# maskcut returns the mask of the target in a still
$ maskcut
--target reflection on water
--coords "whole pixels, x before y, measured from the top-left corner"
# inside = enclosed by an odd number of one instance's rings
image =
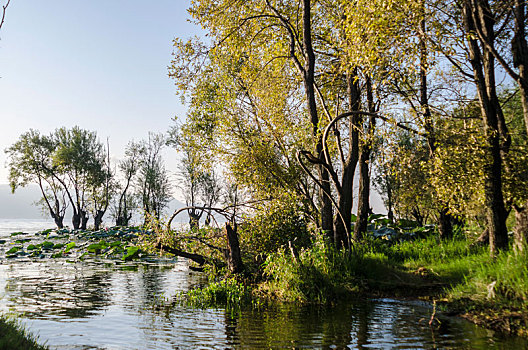
[[[234,313],[219,309],[198,310],[179,306],[169,310],[160,310],[152,307],[158,297],[172,298],[176,291],[186,290],[192,286],[203,283],[203,279],[196,273],[189,273],[185,261],[179,261],[175,264],[127,265],[112,264],[17,261],[4,261],[0,266],[0,311],[18,313],[25,324],[52,348],[61,349],[134,349],[229,348],[260,349],[277,348],[376,349],[411,348],[520,349],[528,346],[526,341],[518,338],[501,338],[462,320],[442,317],[440,327],[433,329],[428,326],[431,310],[426,304],[388,299],[354,301],[332,307],[281,305],[257,310],[251,308]]]
[[[171,298],[179,291],[183,291],[205,282],[201,275],[189,271],[185,261],[150,263],[123,263],[112,261],[88,261],[72,263],[62,259],[31,260],[28,256],[15,259],[0,259],[0,312],[17,314],[26,325],[53,349],[282,349],[322,348],[327,349],[413,349],[528,349],[528,341],[518,338],[501,338],[488,331],[456,318],[440,318],[440,326],[434,329],[428,326],[431,308],[424,303],[386,299],[353,301],[331,307],[281,305],[258,309],[249,308],[238,312],[231,312],[221,309],[198,310],[180,306],[170,309],[153,308],[159,298]],[[9,231],[33,232],[48,224],[36,221],[0,221],[0,238],[10,243],[19,237],[10,237]],[[9,244],[2,244],[0,251],[8,250]]]

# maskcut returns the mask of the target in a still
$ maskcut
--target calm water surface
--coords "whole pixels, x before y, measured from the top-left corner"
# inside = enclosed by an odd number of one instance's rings
[[[184,260],[146,264],[117,264],[113,262],[99,262],[69,263],[65,261],[28,260],[0,260],[0,311],[19,315],[23,323],[53,349],[243,349],[309,349],[314,348],[337,349],[349,348],[358,349],[528,349],[528,342],[519,338],[504,338],[457,318],[440,317],[441,325],[432,329],[428,324],[432,309],[427,304],[389,299],[358,300],[331,307],[303,307],[287,305],[257,309],[250,308],[237,312],[215,309],[198,310],[184,307],[164,309],[154,307],[160,298],[172,299],[176,292],[186,290],[204,282],[200,275],[189,271]],[[10,231],[23,231],[23,223],[12,223],[7,230],[0,229],[0,238]],[[52,226],[36,227],[34,222],[27,227],[35,230]]]

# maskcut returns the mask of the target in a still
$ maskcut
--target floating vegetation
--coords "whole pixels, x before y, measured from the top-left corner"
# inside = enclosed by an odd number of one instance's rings
[[[150,262],[155,258],[146,253],[146,250],[141,248],[141,237],[152,233],[135,227],[128,228],[122,227],[114,227],[95,231],[60,229],[46,229],[33,234],[18,232],[11,233],[9,238],[0,241],[0,258],[14,259],[23,257],[31,259],[42,259],[46,258],[57,259],[66,258],[70,261],[90,259],[109,259],[124,262],[139,260]],[[18,238],[19,235],[27,235],[23,238]],[[5,244],[3,248],[1,244]]]

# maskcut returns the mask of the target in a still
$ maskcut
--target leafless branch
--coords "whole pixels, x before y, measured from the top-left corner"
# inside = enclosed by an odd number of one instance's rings
[[[0,22],[0,29],[1,29],[4,23],[5,19],[6,12],[8,5],[9,7],[10,0],[8,0],[6,4],[3,6],[1,7],[3,8],[2,12],[2,16]]]

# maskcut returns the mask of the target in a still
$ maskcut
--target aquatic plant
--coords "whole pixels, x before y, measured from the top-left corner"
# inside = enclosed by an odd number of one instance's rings
[[[238,307],[242,305],[251,303],[252,299],[252,294],[250,289],[245,285],[234,278],[226,278],[216,282],[213,282],[202,288],[196,288],[180,295],[181,300],[190,306],[202,308],[214,306],[221,306],[229,308],[234,307]]]

